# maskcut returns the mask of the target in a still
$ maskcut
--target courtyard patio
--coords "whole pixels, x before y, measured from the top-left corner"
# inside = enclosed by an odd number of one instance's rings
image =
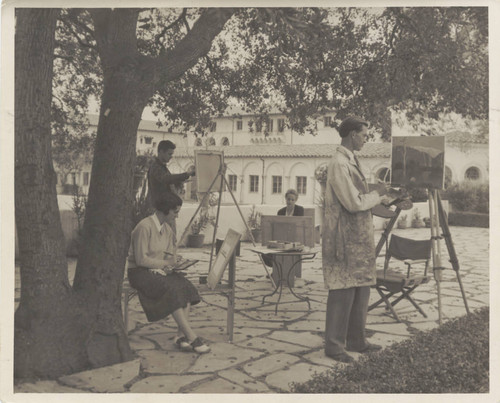
[[[204,355],[179,351],[174,344],[176,325],[172,318],[148,324],[137,297],[131,299],[128,311],[130,344],[137,356],[134,361],[62,377],[55,381],[42,381],[17,385],[15,392],[64,392],[201,393],[278,393],[290,390],[290,383],[307,381],[315,372],[322,372],[341,364],[325,356],[323,350],[324,327],[327,292],[324,288],[321,264],[321,246],[316,244],[318,254],[314,260],[302,263],[302,278],[296,280],[295,291],[310,298],[310,310],[306,302],[297,300],[285,287],[276,315],[275,310],[276,294],[262,303],[262,297],[272,291],[272,285],[252,248],[252,243],[241,243],[241,256],[236,258],[236,293],[233,342],[228,344],[226,332],[227,298],[217,294],[204,295],[201,303],[191,310],[191,320],[194,328],[210,345],[213,351]],[[404,301],[395,306],[402,323],[388,315],[382,305],[369,312],[367,322],[367,335],[369,341],[386,347],[409,338],[416,332],[429,330],[438,326],[438,309],[436,283],[432,280],[411,294],[427,315],[427,319],[417,312],[411,304]],[[460,271],[470,310],[489,305],[489,230],[485,228],[450,227],[460,266]],[[466,313],[456,276],[449,263],[444,242],[442,242],[443,264],[451,269],[444,271],[441,287],[443,322]],[[178,252],[187,258],[200,260],[189,271],[188,277],[196,286],[200,275],[206,274],[210,257],[210,245],[199,249],[182,248]],[[393,233],[415,239],[429,239],[430,229],[395,229]],[[19,273],[16,267],[16,302],[19,297]],[[75,262],[70,261],[70,280],[74,276]],[[379,296],[372,290],[370,303]],[[377,231],[374,238],[379,239],[381,232]],[[357,360],[361,354],[352,353]]]

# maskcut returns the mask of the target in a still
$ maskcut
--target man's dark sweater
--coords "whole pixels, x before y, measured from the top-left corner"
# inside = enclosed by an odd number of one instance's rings
[[[190,175],[187,173],[175,174],[171,174],[166,165],[159,158],[155,158],[148,171],[148,198],[152,206],[154,206],[156,201],[160,199],[165,193],[174,193],[178,194],[182,187],[182,183],[188,179]]]

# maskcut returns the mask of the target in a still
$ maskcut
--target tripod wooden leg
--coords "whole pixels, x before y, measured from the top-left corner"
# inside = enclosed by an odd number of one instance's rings
[[[177,244],[181,245],[190,228],[190,227],[196,216],[202,207],[205,203],[206,199],[210,196],[210,192],[216,181],[218,177],[218,175],[217,175],[212,182],[208,190],[205,194],[202,200],[199,204],[197,209],[191,218],[182,235]]]
[[[436,194],[437,191],[433,189],[428,189],[429,207],[429,211],[431,223],[431,238],[432,246],[433,268],[434,277],[437,285],[438,304],[439,326],[442,322],[441,289],[440,284],[442,277],[441,255],[440,251],[439,220],[437,209]]]
[[[224,175],[223,176],[223,180],[227,187],[236,207],[237,207],[239,213],[243,221],[252,241],[254,247],[255,246],[256,246],[255,240],[247,223],[240,208],[232,191]],[[271,281],[273,287],[277,287],[273,279],[268,270],[266,265],[263,260],[262,256],[259,253],[259,257],[261,262],[268,277]]]
[[[211,249],[209,265],[209,272],[211,271],[212,265],[213,253],[214,249],[217,230],[218,226],[222,196],[223,189],[225,176],[223,175],[222,171],[219,171],[219,175],[224,179],[222,181],[221,179],[221,184],[219,192],[219,196],[217,209],[216,220],[213,231],[213,233]]]
[[[395,215],[391,218],[388,224],[382,234],[376,247],[375,254],[376,257],[378,257],[383,246],[387,241],[388,237],[394,226],[400,214],[401,210],[398,206],[395,211]]]
[[[457,280],[459,284],[463,300],[467,314],[470,314],[470,312],[467,301],[464,288],[461,280],[459,263],[454,246],[449,228],[447,217],[442,205],[441,199],[439,193],[436,194],[437,202],[440,221],[441,227],[450,258],[450,262],[456,274]]]

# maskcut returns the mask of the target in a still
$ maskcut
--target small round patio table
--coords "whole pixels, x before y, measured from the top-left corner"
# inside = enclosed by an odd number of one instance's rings
[[[263,305],[266,298],[274,295],[279,291],[278,299],[275,308],[275,315],[277,314],[279,302],[280,302],[282,294],[283,284],[285,280],[291,293],[299,300],[307,302],[308,306],[308,310],[310,310],[310,306],[309,297],[298,295],[293,289],[293,281],[291,281],[298,263],[304,261],[314,259],[318,252],[309,249],[299,250],[282,250],[267,248],[256,248],[250,250],[262,256],[267,256],[273,263],[273,265],[276,269],[278,276],[278,280],[272,293],[263,296],[262,303]],[[289,256],[299,259],[293,259],[293,264],[288,267],[283,267],[282,260],[275,259],[278,257]]]

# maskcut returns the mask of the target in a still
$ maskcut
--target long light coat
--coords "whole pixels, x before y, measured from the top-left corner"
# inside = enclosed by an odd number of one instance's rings
[[[371,208],[380,203],[380,197],[376,191],[369,192],[366,180],[351,151],[340,145],[329,163],[325,195],[325,212],[322,235],[322,254],[324,279],[326,288],[331,290],[373,285],[376,281],[374,234]]]

